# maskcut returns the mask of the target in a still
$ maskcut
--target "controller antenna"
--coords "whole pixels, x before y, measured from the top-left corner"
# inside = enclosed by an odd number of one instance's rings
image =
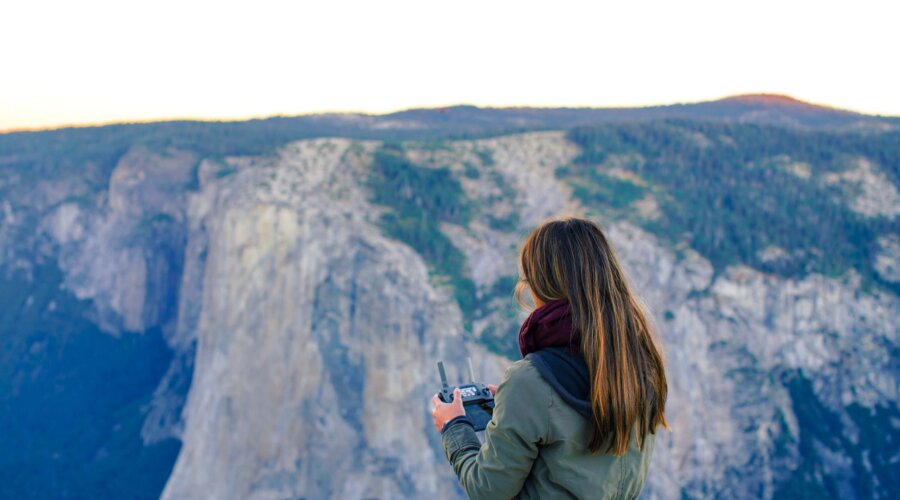
[[[473,367],[471,357],[467,358],[468,365],[468,369],[470,378],[470,382],[475,385],[475,379]]]
[[[437,364],[440,375],[442,386],[442,388],[448,388],[449,386],[446,374],[443,363],[444,362],[440,361],[439,360]]]

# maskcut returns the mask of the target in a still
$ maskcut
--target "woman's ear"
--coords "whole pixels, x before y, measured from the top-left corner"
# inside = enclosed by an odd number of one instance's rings
[[[529,291],[531,295],[533,301],[536,307],[540,307],[544,305],[544,302],[539,299],[533,291],[529,287]]]

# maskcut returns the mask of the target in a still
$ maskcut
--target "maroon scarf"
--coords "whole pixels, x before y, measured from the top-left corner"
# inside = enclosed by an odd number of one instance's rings
[[[561,299],[548,302],[534,310],[523,323],[520,329],[518,340],[520,352],[524,358],[528,353],[534,352],[546,347],[569,347],[569,351],[574,355],[580,353],[580,347],[578,343],[578,336],[573,333],[570,307],[567,299]]]

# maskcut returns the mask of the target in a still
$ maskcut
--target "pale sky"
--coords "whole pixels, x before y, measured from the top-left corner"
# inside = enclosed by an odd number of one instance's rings
[[[378,0],[276,1],[7,0],[0,4],[0,130],[20,128],[171,118],[234,119],[328,111],[390,112],[407,108],[467,104],[490,106],[634,106],[710,100],[741,93],[783,93],[805,101],[873,114],[900,115],[900,1],[735,1],[715,0],[610,1]]]

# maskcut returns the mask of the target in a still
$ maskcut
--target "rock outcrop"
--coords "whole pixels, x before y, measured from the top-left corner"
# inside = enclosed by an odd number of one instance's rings
[[[206,250],[186,266],[186,276],[202,277],[202,291],[181,303],[182,310],[196,309],[194,378],[185,412],[184,445],[164,494],[164,498],[286,498],[439,497],[453,491],[430,419],[428,401],[436,389],[435,359],[461,366],[467,353],[479,350],[462,337],[460,315],[451,298],[430,286],[425,262],[405,245],[385,238],[371,220],[373,212],[357,179],[364,174],[371,145],[339,140],[318,140],[288,145],[277,156],[240,165],[231,177],[203,183],[201,192],[190,201],[192,234],[205,241],[188,243]],[[475,353],[493,380],[500,373],[490,357]]]

